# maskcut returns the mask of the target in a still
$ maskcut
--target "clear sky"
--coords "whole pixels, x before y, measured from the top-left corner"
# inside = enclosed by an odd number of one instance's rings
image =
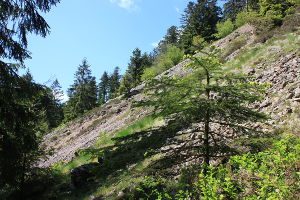
[[[33,35],[29,36],[29,49],[32,53],[32,59],[26,61],[26,65],[30,70],[35,80],[40,83],[45,83],[49,80],[57,78],[65,91],[73,82],[75,71],[85,56],[91,66],[93,74],[98,80],[104,71],[112,72],[115,66],[119,66],[122,74],[125,71],[131,54],[134,48],[138,47],[143,51],[150,52],[155,44],[165,35],[167,28],[173,25],[179,26],[181,15],[189,0],[61,0],[57,7],[53,7],[51,11],[44,16],[51,28],[51,33],[45,38]]]

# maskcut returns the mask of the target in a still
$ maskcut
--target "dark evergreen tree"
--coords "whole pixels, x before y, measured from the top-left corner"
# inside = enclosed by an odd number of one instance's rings
[[[52,90],[53,95],[56,103],[58,104],[62,104],[64,94],[61,86],[58,80],[56,78],[51,85],[50,87]]]
[[[109,99],[111,99],[117,96],[117,93],[120,86],[120,79],[121,77],[119,71],[120,70],[119,67],[116,67],[114,70],[114,71],[109,78]]]
[[[178,43],[179,39],[179,34],[180,36],[178,28],[175,26],[170,26],[172,27],[168,28],[167,33],[164,37],[164,39],[163,39],[165,43],[171,45],[175,45],[175,47]]]
[[[197,36],[201,36],[203,38],[207,41],[214,39],[214,33],[216,33],[216,24],[220,19],[221,9],[217,5],[217,0],[199,0],[195,2],[189,2],[186,8],[182,17],[182,27],[183,31],[181,36],[180,41],[182,47],[186,53],[191,53],[188,48],[191,47],[193,41],[193,37]]]
[[[132,52],[132,56],[130,58],[130,62],[128,65],[128,72],[130,75],[133,81],[131,85],[132,88],[137,86],[137,85],[141,83],[141,77],[143,73],[145,68],[150,66],[152,63],[153,62],[150,56],[146,53],[142,54],[141,50],[138,48],[137,48]]]
[[[163,39],[159,42],[157,47],[155,48],[153,54],[155,55],[155,59],[156,58],[163,53],[167,52],[166,51],[168,46],[172,45],[174,46],[178,46],[180,35],[180,33],[177,27],[175,26],[170,26],[172,27],[168,28],[167,32]]]
[[[2,188],[4,187],[20,191],[19,199],[22,199],[22,193],[24,184],[30,175],[30,171],[32,164],[39,154],[38,141],[36,134],[35,125],[37,121],[37,117],[35,113],[36,106],[34,102],[37,97],[40,86],[28,80],[28,77],[23,77],[18,75],[18,69],[24,62],[24,60],[30,57],[27,48],[27,34],[32,33],[45,37],[49,32],[49,26],[41,15],[41,12],[48,12],[51,7],[59,3],[59,0],[29,0],[25,1],[21,0],[10,1],[6,0],[0,1],[0,36],[1,40],[0,51],[0,140],[0,191],[3,192]],[[14,62],[19,64],[10,64]]]
[[[63,93],[61,86],[56,78],[48,90],[46,88],[47,95],[49,99],[49,104],[45,104],[45,106],[50,108],[50,111],[48,111],[49,125],[49,129],[54,128],[58,126],[63,120],[64,119],[63,108],[63,104],[62,102],[64,94]]]
[[[132,56],[130,58],[130,62],[129,64],[128,71],[130,74],[133,80],[132,87],[136,87],[140,82],[141,80],[141,76],[143,72],[143,64],[142,53],[140,49],[138,48],[137,48],[132,52]]]
[[[248,11],[253,10],[259,10],[259,0],[228,0],[224,5],[224,10],[223,15],[225,20],[230,19],[234,21],[238,13],[244,10]]]
[[[109,77],[106,71],[105,71],[101,77],[100,80],[99,86],[98,99],[99,105],[101,105],[105,103],[107,102],[105,101],[107,101],[109,97],[108,98],[109,90]]]
[[[69,99],[69,100],[66,105],[65,110],[65,116],[67,120],[73,119],[87,111],[90,110],[96,106],[97,102],[97,89],[95,77],[91,74],[90,66],[87,61],[86,59],[83,59],[82,63],[78,68],[75,74],[75,78],[74,83],[70,88],[68,91]]]

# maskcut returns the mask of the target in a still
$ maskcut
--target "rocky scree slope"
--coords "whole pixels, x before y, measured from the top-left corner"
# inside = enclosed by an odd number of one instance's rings
[[[267,92],[264,101],[256,107],[270,115],[268,123],[270,129],[286,129],[300,134],[300,58],[299,54],[300,40],[300,36],[299,31],[272,39],[263,44],[259,43],[255,43],[255,28],[249,25],[241,27],[226,37],[212,44],[225,52],[226,65],[238,67],[243,71],[256,77],[257,81],[264,83],[269,83],[271,86]],[[143,98],[142,91],[145,83],[131,90],[132,96],[128,99],[119,97],[110,101],[104,105],[87,113],[82,117],[72,121],[57,129],[45,136],[42,146],[48,150],[52,150],[52,154],[38,164],[41,167],[47,167],[61,161],[68,162],[73,158],[76,151],[92,146],[101,134],[114,134],[119,130],[150,114],[151,110],[132,107],[132,103]],[[189,72],[184,67],[190,60],[186,60],[158,76],[183,76]],[[169,145],[161,149],[162,151],[173,147]],[[236,47],[227,51],[230,46]]]

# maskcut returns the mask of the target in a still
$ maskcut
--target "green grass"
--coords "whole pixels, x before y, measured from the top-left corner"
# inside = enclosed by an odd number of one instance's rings
[[[53,166],[53,169],[58,171],[59,172],[63,174],[67,174],[73,169],[83,164],[88,163],[92,161],[92,156],[87,154],[80,154],[80,155],[76,157],[71,161],[67,163],[63,162],[57,163]]]
[[[119,131],[115,134],[115,138],[120,138],[128,136],[134,133],[146,130],[153,127],[158,126],[163,124],[163,122],[162,118],[155,118],[151,116],[148,116],[144,118],[140,120],[139,120],[126,128]]]
[[[78,166],[92,162],[96,162],[97,156],[94,155],[95,152],[102,151],[99,149],[108,148],[114,148],[115,142],[113,138],[120,138],[128,136],[138,132],[143,131],[159,126],[163,125],[163,121],[162,118],[156,118],[152,116],[147,116],[118,131],[114,133],[100,133],[99,137],[94,146],[86,150],[78,151],[78,156],[71,161],[67,163],[63,162],[58,163],[53,166],[53,170],[58,174],[59,174],[62,180],[60,185],[62,185],[61,187],[66,187],[70,182],[70,171]],[[125,188],[131,187],[137,184],[143,180],[147,169],[151,163],[161,158],[159,154],[155,154],[137,162],[130,167],[129,166],[121,170],[113,172],[104,180],[100,175],[99,180],[100,184],[90,191],[83,191],[81,195],[77,192],[72,192],[72,194],[67,196],[65,194],[59,195],[58,199],[90,199],[90,195],[97,196],[104,195],[108,199],[116,199],[116,193],[112,193],[112,191],[120,191]],[[60,190],[59,187],[55,187],[55,190]],[[120,155],[122,158],[123,159],[124,155]],[[136,153],[134,150],[132,153]],[[109,160],[112,162],[114,160]]]
[[[271,63],[277,60],[280,55],[285,55],[298,49],[299,49],[300,43],[300,39],[299,32],[295,32],[297,33],[292,33],[271,38],[265,43],[252,45],[242,50],[234,59],[227,62],[225,66],[228,66],[228,70],[235,69],[240,69],[244,67],[245,66],[250,66],[255,68],[256,65],[260,63]],[[281,51],[277,53],[271,52],[267,49],[271,47],[276,47],[280,48]]]
[[[144,118],[135,122],[129,126],[123,129],[122,129],[115,133],[100,133],[98,138],[94,146],[89,149],[91,149],[108,147],[109,146],[113,146],[114,144],[113,138],[120,138],[128,136],[133,134],[137,132],[143,131],[163,124],[163,122],[162,118],[157,118],[150,116],[148,116]],[[95,158],[91,153],[87,153],[90,151],[81,151],[83,152],[79,152],[79,156],[76,157],[71,161],[67,163],[61,162],[54,165],[54,169],[59,171],[63,173],[67,173],[72,169],[81,165],[84,164],[91,162],[95,160]]]
[[[105,133],[100,133],[98,138],[94,146],[97,148],[101,148],[110,146],[114,144],[113,140],[112,139],[112,134],[110,133],[103,132]]]

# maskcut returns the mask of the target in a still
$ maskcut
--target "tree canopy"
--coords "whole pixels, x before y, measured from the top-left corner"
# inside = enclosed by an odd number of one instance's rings
[[[23,191],[24,182],[27,180],[33,162],[40,153],[38,145],[37,129],[36,125],[39,120],[39,108],[38,103],[41,98],[41,93],[45,91],[41,85],[35,84],[29,74],[20,77],[18,69],[30,55],[27,49],[27,35],[31,33],[45,37],[49,32],[49,26],[41,15],[42,12],[48,12],[51,7],[59,3],[59,0],[32,0],[24,1],[20,0],[12,1],[2,0],[0,3],[0,36],[1,40],[0,51],[0,141],[0,187],[10,187],[19,191]],[[12,65],[11,61],[17,63]]]
[[[97,102],[97,89],[95,77],[91,74],[90,66],[87,61],[86,59],[83,59],[82,63],[78,68],[74,75],[75,79],[73,85],[68,89],[69,100],[66,105],[65,108],[65,116],[67,120],[76,118],[78,116],[89,110],[90,110],[96,106]]]

